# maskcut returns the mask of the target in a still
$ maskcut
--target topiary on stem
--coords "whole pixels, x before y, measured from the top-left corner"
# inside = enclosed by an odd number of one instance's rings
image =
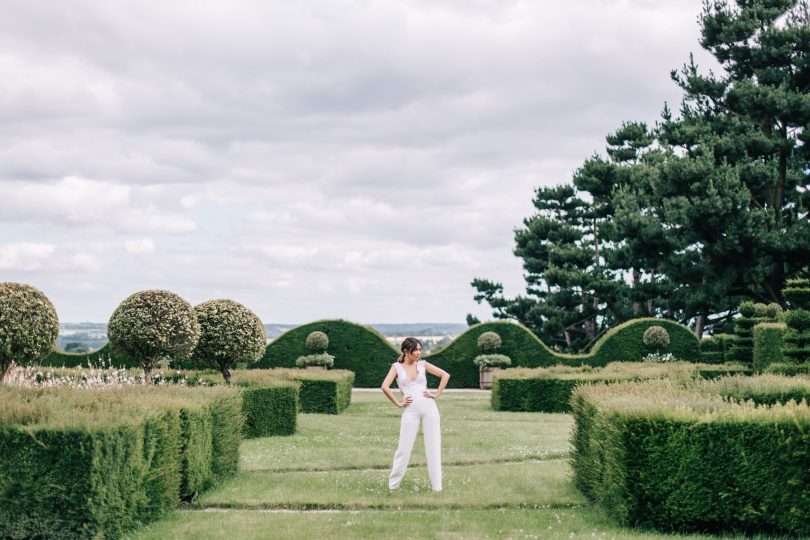
[[[323,366],[330,369],[334,364],[334,356],[326,352],[329,345],[329,339],[326,333],[319,331],[313,331],[307,337],[305,343],[306,348],[310,351],[310,354],[298,357],[295,362],[296,366],[303,368],[310,366]]]
[[[477,343],[479,350],[483,353],[475,357],[473,361],[480,369],[495,368],[502,368],[511,365],[511,359],[506,355],[494,353],[502,346],[501,337],[496,332],[488,331],[481,334],[478,338]]]
[[[46,357],[53,350],[59,331],[58,317],[55,308],[48,298],[39,290],[26,284],[7,282],[2,282],[0,286],[0,383],[4,378],[6,373],[13,363],[24,365],[35,363]]]
[[[666,329],[661,326],[654,325],[647,328],[644,333],[642,339],[644,344],[648,347],[656,349],[656,354],[660,354],[661,348],[667,347],[670,342],[670,338]]]
[[[148,384],[152,381],[151,372],[161,359],[175,357],[187,357],[191,355],[198,342],[200,335],[200,328],[194,308],[186,301],[175,293],[163,290],[148,290],[133,294],[122,302],[113,313],[108,324],[108,337],[112,346],[140,363]]]
[[[203,302],[194,308],[200,327],[200,338],[192,356],[193,361],[203,366],[212,368],[221,372],[227,384],[231,384],[231,368],[237,363],[244,362],[251,363],[260,358],[265,351],[267,339],[263,323],[257,315],[243,305],[232,300],[222,299]]]

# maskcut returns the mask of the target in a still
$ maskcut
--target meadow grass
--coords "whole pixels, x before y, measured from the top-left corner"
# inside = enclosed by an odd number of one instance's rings
[[[621,528],[607,518],[601,510],[588,504],[572,485],[567,458],[572,417],[564,414],[494,412],[490,409],[488,392],[448,392],[438,401],[442,416],[444,492],[433,494],[428,481],[421,435],[417,438],[411,464],[398,492],[388,493],[387,477],[397,443],[400,412],[379,392],[353,392],[351,407],[340,415],[300,414],[297,434],[287,437],[272,437],[245,441],[241,448],[240,473],[189,506],[152,525],[130,535],[130,540],[177,538],[423,538],[583,538],[628,539],[711,538],[707,535],[677,535]]]

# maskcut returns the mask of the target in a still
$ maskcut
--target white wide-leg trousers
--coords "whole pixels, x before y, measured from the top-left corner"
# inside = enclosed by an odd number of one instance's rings
[[[419,395],[414,397],[413,403],[405,408],[402,415],[399,442],[389,479],[389,489],[397,489],[406,472],[419,426],[421,421],[424,440],[428,472],[429,477],[434,491],[442,491],[441,446],[440,415],[434,399]]]

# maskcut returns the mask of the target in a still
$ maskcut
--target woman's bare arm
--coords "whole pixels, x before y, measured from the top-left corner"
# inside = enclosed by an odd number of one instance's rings
[[[425,361],[425,368],[427,372],[435,376],[440,377],[440,384],[436,391],[432,393],[428,391],[425,392],[425,396],[435,398],[439,397],[448,383],[450,377],[449,373],[444,370]]]
[[[396,377],[397,373],[395,367],[392,365],[382,384],[381,389],[383,392],[393,404],[399,408],[405,407],[411,404],[413,398],[409,397],[406,397],[404,403],[397,400],[390,388],[390,385]]]

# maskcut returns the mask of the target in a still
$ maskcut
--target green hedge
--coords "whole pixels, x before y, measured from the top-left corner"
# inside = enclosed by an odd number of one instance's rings
[[[283,436],[295,434],[297,426],[297,413],[299,406],[299,386],[292,382],[250,383],[235,382],[242,387],[244,426],[243,433],[246,438],[256,438],[270,436]]]
[[[235,473],[241,436],[241,400],[236,390],[227,388],[195,389],[160,387],[137,387],[80,391],[68,388],[35,390],[0,387],[0,503],[0,529],[5,537],[84,538],[96,537],[117,538],[139,525],[155,520],[178,505],[181,497],[189,499],[222,479]]]
[[[271,436],[283,436],[295,434],[297,427],[297,414],[300,407],[300,385],[291,380],[269,376],[266,369],[250,373],[236,370],[232,374],[232,385],[241,390],[242,400],[243,429],[242,433],[245,438],[257,438]],[[164,378],[171,382],[184,378],[191,386],[201,385],[203,386],[224,385],[224,380],[221,373],[212,370],[202,371],[184,371],[176,370]],[[155,377],[163,378],[162,373]]]
[[[700,362],[710,364],[718,364],[729,363],[733,361],[731,354],[731,349],[736,337],[729,334],[715,334],[713,336],[701,339],[699,343],[700,349]]]
[[[425,357],[426,360],[448,371],[452,375],[448,387],[460,388],[479,387],[479,369],[471,361],[478,355],[477,338],[486,331],[497,332],[503,341],[498,353],[511,357],[513,367],[547,367],[559,364],[574,366],[586,365],[600,367],[616,361],[641,361],[647,354],[654,352],[643,344],[642,337],[645,330],[654,325],[665,327],[670,337],[670,345],[660,350],[662,354],[671,353],[679,360],[700,361],[699,341],[689,329],[672,321],[653,318],[641,318],[626,322],[611,329],[597,341],[590,353],[578,355],[559,354],[551,350],[528,329],[519,324],[503,321],[494,321],[473,326],[459,336],[445,348]]]
[[[381,334],[370,328],[343,320],[322,320],[300,326],[286,332],[269,344],[263,357],[257,362],[247,367],[256,369],[279,368],[295,368],[295,361],[298,357],[310,354],[305,345],[307,336],[314,331],[324,332],[329,337],[329,346],[327,352],[335,357],[334,368],[355,372],[355,385],[362,387],[375,387],[379,386],[399,353]]]
[[[788,361],[798,364],[810,363],[810,280],[801,278],[788,280],[782,292],[792,309],[787,314],[785,321],[789,329],[785,337],[784,355]]]
[[[680,379],[696,377],[713,378],[724,375],[751,372],[742,366],[731,366],[707,364],[675,363],[657,363],[617,362],[601,368],[558,366],[531,369],[523,368],[502,370],[493,374],[493,383],[491,397],[491,404],[494,410],[503,411],[538,412],[570,412],[570,400],[573,389],[582,383],[613,382],[662,378],[673,378]]]
[[[248,370],[235,372],[235,381],[252,380],[265,377],[278,378],[293,381],[300,386],[300,409],[305,413],[339,414],[349,406],[351,401],[351,393],[355,374],[347,370],[322,370],[288,369],[281,368],[269,370]]]
[[[244,371],[234,371],[232,379],[233,385],[242,389],[243,432],[244,438],[253,438],[278,435],[289,435],[295,433],[297,425],[297,413],[300,408],[299,401],[299,385],[290,379],[279,376],[265,376],[266,370],[248,372]],[[176,385],[182,383],[189,387],[225,385],[222,374],[214,370],[200,371],[190,371],[172,370],[166,372],[160,371],[153,373],[153,383],[158,384]],[[109,382],[112,375],[111,370],[99,369],[61,368],[52,368],[48,370],[55,379],[64,378],[77,381],[88,380]],[[117,377],[140,377],[143,371],[138,368],[117,371]]]
[[[759,323],[753,329],[753,369],[757,372],[763,372],[767,366],[773,363],[781,363],[783,359],[782,351],[784,336],[788,327],[783,323]]]
[[[711,532],[732,531],[783,533],[800,536],[810,535],[810,457],[810,409],[806,403],[766,406],[754,402],[770,403],[776,395],[810,397],[810,381],[772,376],[734,377],[685,384],[662,380],[630,383],[583,385],[576,388],[571,399],[574,418],[572,466],[575,485],[621,524],[666,530]],[[749,398],[755,401],[735,401]]]
[[[810,375],[810,363],[798,364],[787,362],[775,363],[771,364],[765,369],[765,373],[788,376],[797,376]]]

